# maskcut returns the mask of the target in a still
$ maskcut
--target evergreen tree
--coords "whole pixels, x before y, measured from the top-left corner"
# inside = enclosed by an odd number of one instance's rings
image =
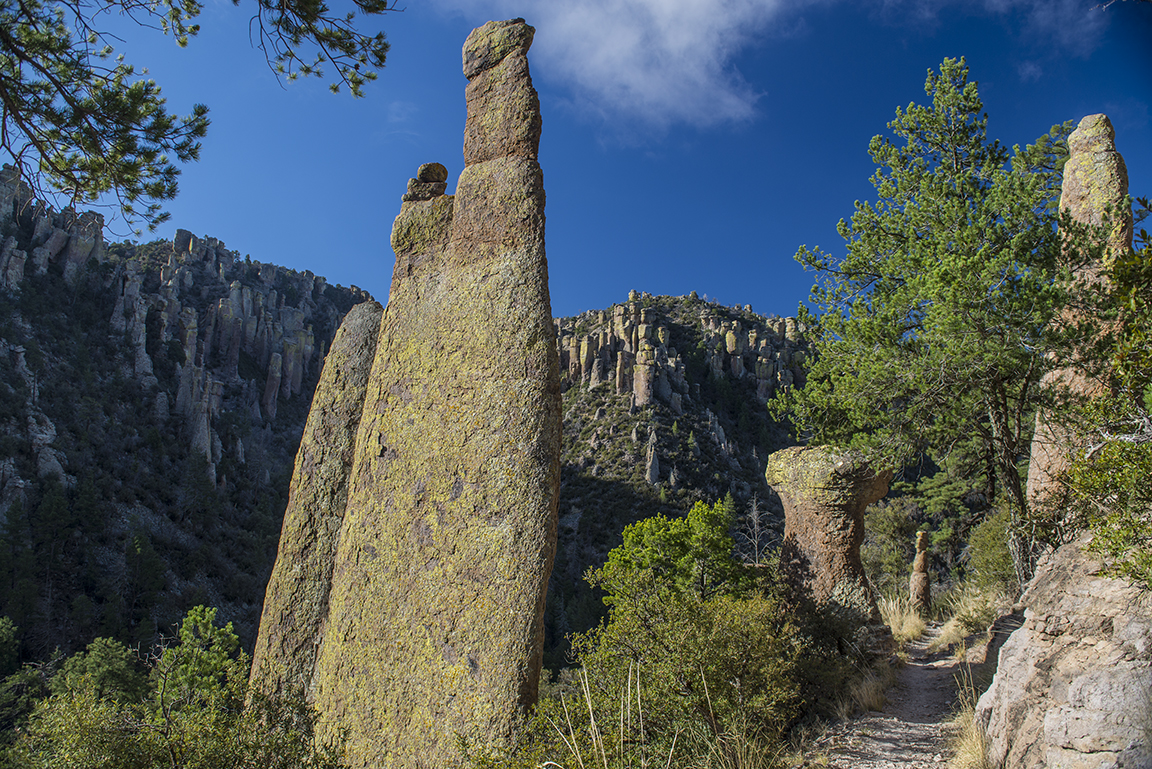
[[[811,298],[820,310],[817,318],[801,307],[802,321],[814,328],[816,354],[805,385],[773,403],[779,412],[789,411],[799,430],[812,440],[864,449],[876,463],[899,467],[926,452],[943,467],[952,448],[971,436],[978,445],[976,469],[991,467],[1000,492],[1006,494],[1017,522],[1026,515],[1026,499],[1018,465],[1028,452],[1039,381],[1052,345],[1050,321],[1063,301],[1058,280],[1060,252],[1054,210],[1070,124],[1055,127],[1031,146],[1009,150],[987,136],[987,117],[964,60],[945,59],[938,73],[929,71],[925,86],[931,105],[911,104],[888,125],[895,137],[875,136],[868,150],[879,168],[871,179],[878,196],[875,202],[858,203],[850,222],[841,221],[838,229],[847,247],[842,258],[802,246],[795,259],[818,274]],[[1015,554],[1021,580],[1029,575],[1031,543],[1020,541]]]
[[[189,115],[179,117],[169,112],[159,86],[114,52],[112,43],[120,40],[100,28],[99,14],[117,10],[141,22],[141,27],[158,27],[183,47],[200,29],[194,22],[203,5],[197,0],[117,0],[107,4],[76,0],[25,0],[0,3],[0,145],[12,158],[22,177],[39,197],[48,197],[52,189],[65,194],[73,205],[91,202],[108,193],[115,193],[126,219],[141,219],[153,229],[167,218],[159,202],[175,197],[179,172],[170,157],[182,163],[196,160],[209,122],[205,105],[194,105]],[[257,43],[277,73],[291,80],[299,76],[324,76],[325,64],[335,69],[332,91],[345,84],[356,97],[384,64],[389,47],[383,32],[371,36],[357,30],[354,13],[336,14],[324,2],[257,0],[251,26]],[[351,0],[357,12],[379,14],[392,10],[391,0]]]

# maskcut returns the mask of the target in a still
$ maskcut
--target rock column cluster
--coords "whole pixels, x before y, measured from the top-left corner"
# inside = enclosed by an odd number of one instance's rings
[[[671,344],[669,328],[655,308],[642,307],[642,296],[632,291],[628,302],[606,311],[599,311],[557,322],[558,345],[563,385],[593,388],[607,383],[619,394],[632,393],[635,406],[643,406],[658,400],[668,404],[678,413],[682,413],[685,401],[692,396],[683,358]],[[759,401],[766,402],[778,391],[786,389],[801,380],[805,341],[795,318],[760,318],[750,321],[722,317],[705,309],[699,317],[712,376],[719,378],[755,379]],[[752,315],[749,307],[744,315]]]
[[[42,275],[51,263],[59,263],[68,284],[73,286],[83,277],[85,264],[93,258],[104,262],[103,215],[90,211],[79,214],[69,207],[57,213],[42,202],[33,199],[31,191],[19,178],[18,169],[6,163],[0,170],[0,223],[7,219],[17,220],[23,229],[30,232],[31,252],[17,248],[17,238],[9,236],[0,246],[0,287],[15,287],[28,275]]]
[[[290,561],[305,552],[321,517],[340,530],[321,549],[333,550],[330,585],[312,557],[300,571],[278,561],[254,665],[267,687],[304,685],[319,711],[319,739],[344,742],[346,762],[353,767],[409,767],[451,765],[458,761],[458,736],[486,746],[509,738],[519,716],[536,698],[542,651],[544,597],[555,551],[561,429],[559,376],[544,249],[544,188],[537,154],[541,115],[525,57],[535,31],[521,20],[489,23],[471,33],[462,51],[468,109],[464,145],[465,166],[454,195],[446,195],[446,168],[428,163],[410,183],[391,233],[396,260],[388,303],[383,312],[354,439],[342,521],[338,495],[308,490],[306,454],[316,451],[321,435],[306,435],[292,488],[317,499],[319,513],[308,503],[290,505],[279,558]],[[342,422],[325,450],[344,457],[350,434]],[[319,408],[340,398],[319,392]],[[309,673],[310,645],[315,649],[315,673]],[[343,482],[338,472],[324,486]]]

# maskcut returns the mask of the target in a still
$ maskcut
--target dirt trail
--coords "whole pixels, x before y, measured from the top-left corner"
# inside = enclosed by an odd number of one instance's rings
[[[956,686],[954,677],[959,669],[955,660],[945,652],[930,655],[926,648],[940,633],[939,625],[930,625],[923,638],[907,645],[910,660],[900,671],[898,682],[887,692],[887,704],[882,712],[873,712],[834,727],[818,741],[818,750],[827,756],[829,769],[942,769],[946,764],[944,723],[949,720],[955,705]]]

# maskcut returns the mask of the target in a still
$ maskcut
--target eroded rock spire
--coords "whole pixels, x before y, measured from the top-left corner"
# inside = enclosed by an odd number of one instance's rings
[[[524,708],[535,701],[541,660],[544,598],[555,549],[561,427],[559,376],[544,249],[544,188],[537,155],[541,116],[525,58],[535,30],[519,19],[486,24],[469,35],[463,53],[468,113],[464,144],[465,165],[454,196],[446,194],[447,169],[437,164],[423,165],[409,185],[391,234],[396,260],[388,303],[384,309],[348,477],[348,492],[319,631],[313,614],[295,623],[301,636],[290,644],[274,638],[289,621],[261,629],[260,648],[278,649],[259,667],[298,676],[309,666],[279,659],[318,638],[311,692],[320,715],[319,739],[344,741],[346,762],[353,767],[412,767],[450,765],[458,759],[458,736],[486,745],[506,739]],[[294,605],[277,611],[290,618]],[[277,564],[277,575],[293,573]]]
[[[280,541],[278,555],[265,597],[259,632],[253,655],[252,682],[263,690],[275,694],[310,694],[318,649],[323,639],[333,567],[348,497],[348,476],[354,454],[355,441],[374,357],[383,307],[372,301],[355,305],[345,317],[334,338],[314,396],[294,468]],[[279,355],[274,358],[279,372]]]

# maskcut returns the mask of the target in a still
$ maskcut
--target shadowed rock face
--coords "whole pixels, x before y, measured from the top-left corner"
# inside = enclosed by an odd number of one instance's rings
[[[317,652],[323,637],[333,567],[348,495],[348,474],[353,459],[355,440],[374,357],[383,307],[373,301],[357,305],[345,316],[329,351],[311,407],[295,465],[276,563],[266,592],[259,632],[253,655],[252,682],[267,693],[310,693]]]
[[[785,531],[781,549],[781,569],[786,579],[800,594],[813,600],[817,607],[837,618],[855,625],[879,623],[879,613],[860,560],[860,546],[864,537],[863,509],[887,494],[891,471],[878,474],[860,460],[825,447],[793,447],[774,453],[768,458],[765,476],[767,482],[779,495],[785,511]]]
[[[544,597],[555,548],[561,426],[559,376],[544,249],[544,188],[537,156],[540,116],[525,57],[534,29],[518,20],[488,23],[470,34],[464,49],[468,110],[464,167],[454,197],[442,194],[440,168],[425,166],[409,189],[391,233],[396,262],[355,445],[346,511],[335,558],[326,623],[313,684],[321,740],[345,736],[346,762],[353,767],[419,767],[451,764],[458,760],[457,734],[483,744],[506,739],[523,708],[535,701],[541,660]]]
[[[1127,170],[1122,157],[1115,149],[1114,130],[1107,116],[1099,114],[1085,117],[1069,138],[1070,157],[1065,166],[1060,205],[1076,222],[1101,227],[1111,215],[1111,227],[1106,236],[1109,247],[1105,259],[1130,247],[1133,230],[1131,212],[1123,207],[1128,190]],[[1078,439],[1046,419],[1044,413],[1038,413],[1027,477],[1027,495],[1030,506],[1059,507],[1064,489],[1056,478],[1069,467],[1069,457],[1078,444]],[[1062,368],[1047,373],[1041,381],[1041,388],[1065,388],[1073,395],[1092,397],[1105,393],[1105,384],[1075,368]],[[1102,280],[1100,264],[1089,264],[1081,268],[1079,277],[1093,282]]]

